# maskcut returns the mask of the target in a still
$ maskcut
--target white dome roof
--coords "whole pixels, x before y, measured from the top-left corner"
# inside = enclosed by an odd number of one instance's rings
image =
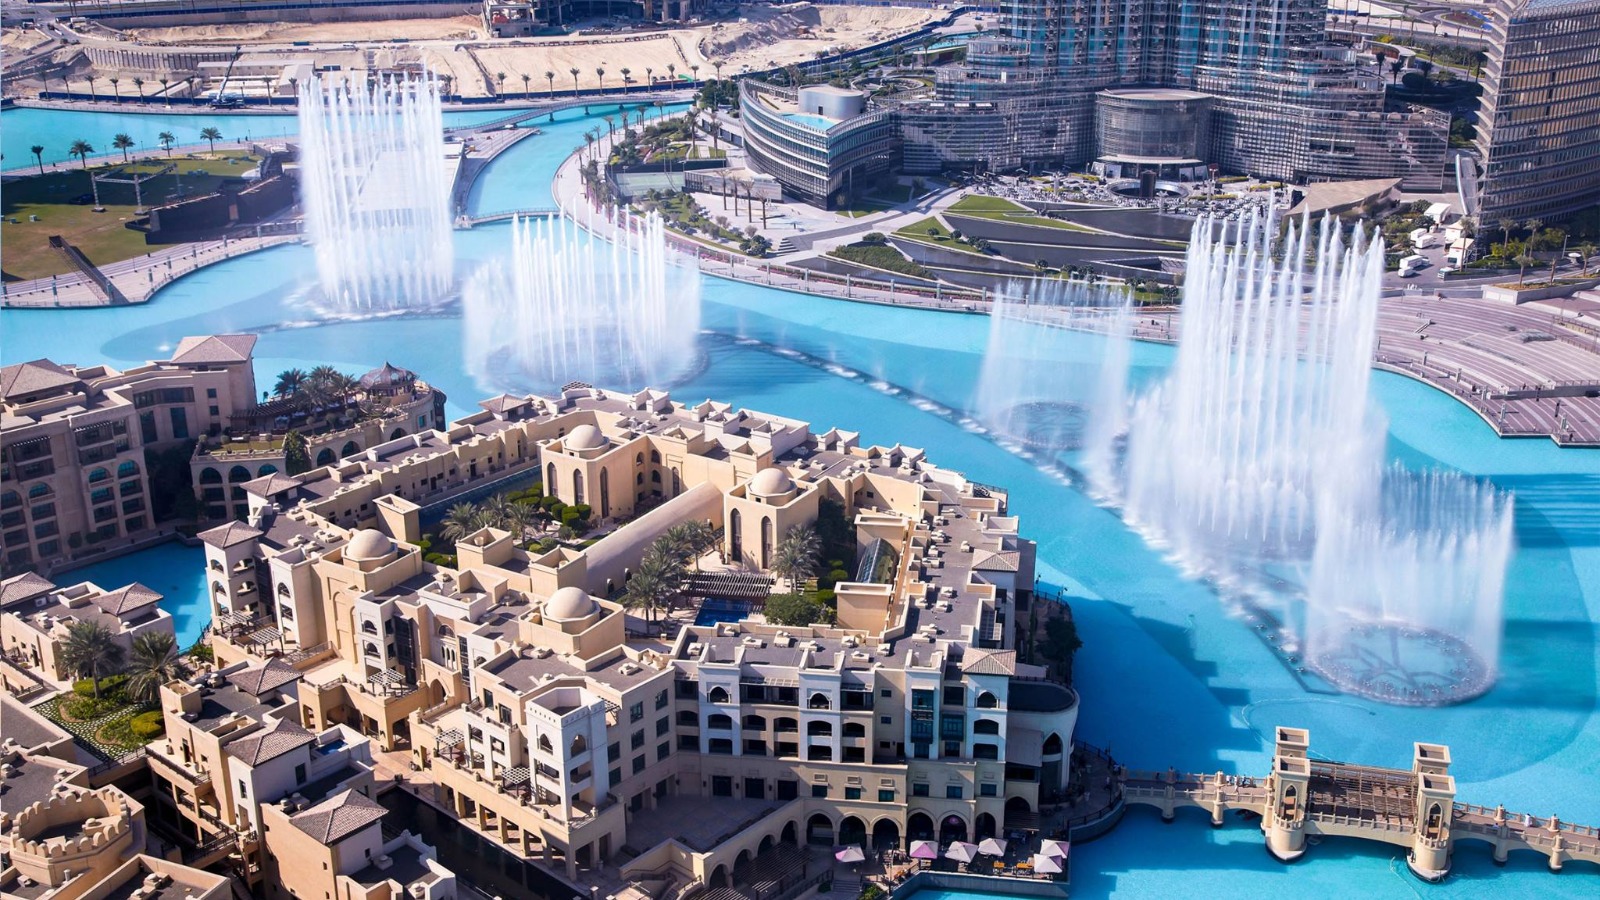
[[[351,538],[344,548],[344,558],[355,560],[371,560],[380,558],[386,555],[392,550],[393,542],[381,532],[375,529],[368,528],[357,531]]]
[[[587,424],[577,426],[564,440],[565,449],[582,451],[604,448],[608,443],[607,439],[596,426]]]
[[[787,472],[777,467],[769,467],[762,470],[752,477],[747,484],[747,491],[754,495],[762,497],[780,495],[794,490],[794,482]]]
[[[595,601],[583,589],[568,586],[555,591],[545,603],[544,616],[554,619],[561,620],[582,618],[593,613],[596,607]]]

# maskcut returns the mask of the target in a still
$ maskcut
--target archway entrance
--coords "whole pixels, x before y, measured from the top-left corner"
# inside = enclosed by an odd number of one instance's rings
[[[810,817],[807,824],[807,844],[829,846],[833,844],[834,830],[831,822],[826,815],[818,813]]]
[[[956,815],[948,815],[940,822],[939,838],[940,844],[947,844],[956,841],[965,841],[968,836],[968,829],[964,819]]]
[[[708,886],[714,888],[722,888],[728,886],[727,879],[727,871],[725,866],[718,865],[713,871],[708,879]]]
[[[935,836],[933,821],[931,817],[925,813],[919,812],[912,814],[907,821],[907,841],[922,840],[932,840]]]
[[[862,820],[854,816],[847,816],[839,824],[837,844],[842,845],[864,845],[866,834],[866,826]]]
[[[874,824],[872,832],[873,850],[881,851],[899,848],[900,836],[899,826],[894,820],[885,818]]]
[[[976,817],[974,829],[976,838],[979,840],[996,836],[996,823],[994,817],[988,813],[982,813]]]
[[[780,834],[780,841],[792,845],[797,845],[797,828],[795,823],[791,821],[785,824]]]

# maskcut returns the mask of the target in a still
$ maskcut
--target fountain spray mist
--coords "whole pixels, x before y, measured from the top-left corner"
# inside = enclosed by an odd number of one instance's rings
[[[305,222],[313,247],[325,302],[341,313],[394,310],[435,304],[447,298],[453,283],[453,252],[449,206],[451,182],[446,160],[440,97],[432,75],[416,78],[385,76],[372,85],[316,78],[299,85],[300,171]]]

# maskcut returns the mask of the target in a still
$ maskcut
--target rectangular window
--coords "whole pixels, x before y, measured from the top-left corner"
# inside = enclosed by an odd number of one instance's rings
[[[731,776],[721,775],[713,775],[711,781],[712,795],[718,797],[731,797],[733,789],[733,781]]]
[[[159,435],[157,430],[153,411],[145,411],[138,414],[142,438],[145,443],[156,443],[159,439]]]
[[[979,785],[980,797],[994,797],[998,796],[998,784],[986,782]]]
[[[746,799],[765,799],[765,782],[763,778],[757,777],[746,777],[744,781],[744,795]]]
[[[657,752],[657,757],[658,761],[666,760],[670,756],[671,750],[671,744],[669,740],[658,745]]]
[[[646,738],[644,731],[634,731],[630,738],[630,745],[631,749],[638,749],[644,746]]]
[[[664,709],[669,703],[669,692],[664,689],[657,694],[655,701],[655,709],[658,710]]]
[[[959,800],[963,798],[964,790],[962,785],[947,785],[946,790],[946,798]]]
[[[887,726],[892,724],[892,717],[886,715],[880,717],[880,724]]]
[[[210,416],[215,417],[220,415],[219,407],[215,405],[210,405],[208,408],[208,412]]]
[[[663,736],[669,733],[670,729],[670,720],[667,716],[657,720],[655,731],[657,737]]]
[[[619,761],[621,756],[620,746],[620,742],[613,742],[608,747],[608,761],[613,762]]]
[[[892,789],[880,789],[878,792],[878,802],[883,803],[891,803],[895,802],[895,791]]]
[[[206,397],[209,399],[216,399],[218,395],[217,394],[217,388],[206,388]]]
[[[886,698],[892,697],[892,693],[891,689],[885,688],[880,690],[880,696]]]
[[[947,686],[943,689],[944,697],[943,703],[948,706],[965,707],[965,690],[960,686]]]
[[[614,768],[609,771],[609,780],[611,785],[618,785],[622,780],[622,770],[619,768]]]
[[[630,707],[630,722],[637,722],[643,719],[645,714],[643,701],[632,704]]]
[[[633,759],[632,764],[632,770],[633,774],[637,774],[642,773],[645,769],[647,764],[645,756],[640,756]]]
[[[698,742],[698,738],[692,735],[680,735],[678,739],[679,749],[686,751],[697,751],[699,747]]]
[[[826,799],[828,795],[828,785],[824,784],[813,784],[811,788],[811,797],[819,799]]]
[[[845,787],[845,800],[860,800],[862,796],[862,789],[858,787]]]
[[[777,799],[781,801],[795,800],[798,795],[798,782],[794,780],[780,780],[777,784]]]
[[[926,797],[930,796],[930,786],[926,783],[913,783],[912,788],[912,795],[915,797]]]
[[[169,411],[172,427],[173,440],[180,440],[189,438],[189,432],[185,407],[172,407]]]

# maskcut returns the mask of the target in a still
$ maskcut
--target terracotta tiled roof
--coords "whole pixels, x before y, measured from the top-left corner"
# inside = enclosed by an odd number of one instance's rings
[[[181,340],[171,359],[174,363],[212,363],[241,362],[250,359],[257,339],[255,335],[233,334],[187,337]]]
[[[248,525],[238,522],[229,522],[223,525],[202,532],[197,535],[200,540],[212,546],[224,549],[245,541],[261,537],[263,533]]]
[[[480,407],[494,414],[503,414],[508,411],[526,406],[531,402],[528,397],[515,397],[506,392],[478,403]]]
[[[983,571],[1007,571],[1014,572],[1019,570],[1020,562],[1020,554],[1016,551],[980,551],[974,558],[973,569]]]
[[[301,674],[291,666],[274,658],[259,668],[248,669],[235,673],[229,677],[230,682],[247,693],[258,696],[299,679]]]
[[[268,497],[298,487],[302,483],[299,478],[279,473],[273,473],[266,476],[245,482],[242,487],[246,492],[257,496]]]
[[[1014,675],[1016,670],[1016,652],[1009,650],[991,650],[969,649],[963,661],[962,670],[966,674],[989,675]]]
[[[0,582],[0,607],[8,606],[14,603],[30,600],[54,589],[56,584],[34,572],[26,572]]]
[[[315,736],[311,732],[287,719],[280,719],[254,734],[227,744],[225,748],[227,753],[252,766],[280,756],[315,740]]]
[[[143,585],[136,582],[116,590],[91,598],[94,603],[109,614],[122,616],[136,609],[157,603],[162,599],[162,595]]]
[[[330,845],[354,834],[382,819],[386,811],[382,806],[353,790],[347,790],[292,817],[291,821],[299,828],[321,844]]]
[[[39,359],[5,367],[0,370],[0,397],[21,396],[56,387],[66,386],[81,381],[75,375],[47,359]]]

